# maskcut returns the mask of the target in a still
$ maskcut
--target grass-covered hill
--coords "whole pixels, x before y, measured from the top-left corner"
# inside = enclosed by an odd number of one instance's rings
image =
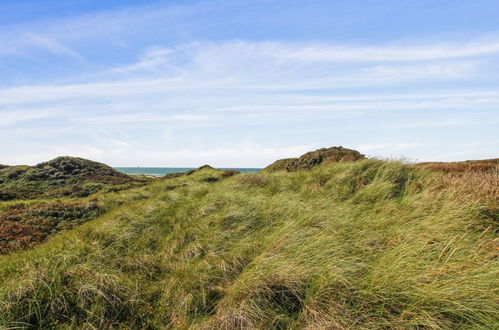
[[[38,164],[34,166],[0,166],[0,200],[28,199],[37,198],[72,196],[87,196],[105,187],[129,184],[138,180],[119,172],[108,166],[100,163],[80,158],[64,156],[56,158],[52,160]]]
[[[252,174],[227,173],[207,167],[181,176],[153,180],[147,185],[117,192],[100,192],[96,195],[105,211],[101,216],[74,229],[63,232],[35,248],[0,257],[0,328],[41,328],[250,329],[495,329],[499,326],[498,203],[498,166],[482,171],[445,172],[419,166],[371,159],[354,161],[327,162],[299,171],[278,170]]]

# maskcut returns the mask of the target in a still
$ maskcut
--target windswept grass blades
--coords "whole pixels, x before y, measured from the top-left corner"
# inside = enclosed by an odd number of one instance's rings
[[[257,174],[224,173],[209,167],[187,174],[157,180],[144,187],[101,195],[99,199],[105,214],[75,229],[62,233],[33,249],[0,257],[0,328],[55,328],[302,329],[397,329],[405,328],[454,329],[493,329],[499,325],[499,276],[497,240],[497,171],[442,171],[394,162],[359,158],[356,162],[325,163],[297,171],[269,171]]]

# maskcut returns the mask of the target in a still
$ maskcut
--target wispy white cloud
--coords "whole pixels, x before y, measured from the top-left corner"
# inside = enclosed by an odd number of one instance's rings
[[[397,143],[391,143],[369,144],[363,144],[355,145],[354,147],[366,153],[370,153],[382,151],[387,152],[397,152],[414,148],[421,147],[423,144],[419,142],[399,142]]]
[[[236,41],[219,43],[197,43],[171,48],[154,47],[148,50],[136,63],[114,68],[110,71],[96,75],[94,79],[87,83],[69,83],[62,85],[40,85],[9,88],[0,90],[0,104],[40,103],[76,99],[104,99],[129,98],[135,96],[157,95],[173,93],[173,103],[185,94],[202,95],[204,101],[226,89],[236,94],[283,92],[288,91],[401,85],[420,80],[444,81],[450,79],[468,78],[482,74],[482,68],[478,59],[472,58],[468,60],[435,62],[400,63],[368,64],[373,59],[368,56],[364,58],[365,64],[346,65],[343,61],[337,65],[325,65],[318,60],[302,64],[299,58],[287,55],[286,49],[290,47],[280,43],[253,43]],[[486,91],[491,97],[490,102],[496,102],[497,93]],[[72,53],[61,45],[59,51]],[[377,99],[377,95],[370,95],[369,100]],[[391,46],[386,46],[386,53],[391,52]],[[352,53],[361,52],[353,48]],[[381,53],[384,47],[377,47]],[[274,49],[275,53],[270,52],[268,48]],[[477,94],[485,92],[478,89]],[[388,60],[394,56],[387,56]]]
[[[27,33],[24,37],[28,42],[28,43],[39,46],[53,53],[61,55],[65,55],[73,57],[81,60],[84,59],[82,56],[63,44],[55,40],[43,35],[31,33]]]
[[[129,114],[123,113],[121,114],[105,114],[73,117],[71,121],[82,124],[105,125],[113,124],[113,125],[125,123],[155,123],[164,122],[195,121],[203,121],[212,120],[208,115],[195,115],[191,114],[181,115],[164,115],[158,114],[136,113],[131,113]]]
[[[156,70],[162,66],[167,66],[170,61],[169,56],[175,52],[171,49],[162,47],[153,47],[146,50],[145,52],[137,62],[130,65],[127,65],[110,70],[110,72],[121,73],[140,73],[146,71],[152,70]]]
[[[164,31],[174,31],[179,23],[197,13],[205,12],[216,4],[210,5],[197,2],[192,2],[184,4],[174,4],[161,2],[138,3],[134,6],[126,6],[109,10],[97,11],[76,15],[49,16],[45,18],[32,21],[24,21],[16,24],[2,25],[0,32],[0,57],[18,56],[29,57],[38,48],[54,51],[77,54],[72,45],[91,44],[96,43],[101,45],[114,46],[125,49],[129,46],[128,42],[131,32],[135,34]]]
[[[447,62],[433,62],[420,64],[390,65],[378,65],[365,69],[365,72],[372,76],[376,76],[380,78],[387,77],[391,78],[414,79],[436,79],[462,78],[468,76],[472,76],[476,73],[479,66],[477,62],[471,61],[461,61],[459,62],[453,61]]]
[[[55,118],[59,116],[63,113],[60,109],[46,109],[40,108],[36,109],[28,108],[17,108],[14,110],[0,110],[0,127],[5,127],[12,126],[19,123],[29,121],[43,119],[51,118]]]
[[[462,144],[462,146],[467,147],[478,147],[476,146],[482,147],[499,145],[499,140],[495,140],[493,141],[481,141],[473,142]]]
[[[282,58],[289,58],[302,61],[347,62],[396,62],[419,61],[438,60],[481,56],[499,53],[499,43],[496,39],[486,42],[443,43],[437,44],[397,44],[382,46],[353,46],[331,45],[304,45],[300,44],[296,45],[282,45],[278,46],[271,44],[266,44],[265,52],[274,56]]]
[[[499,118],[492,116],[490,112],[469,111],[468,113],[464,113],[457,115],[451,116],[444,116],[436,114],[424,120],[419,119],[408,122],[400,123],[391,123],[386,125],[387,128],[412,128],[416,129],[425,128],[438,128],[462,126],[473,126],[478,124],[484,118],[488,118],[489,123],[499,123]]]
[[[228,76],[235,75],[246,70],[246,65],[253,65],[253,69],[269,70],[272,72],[291,73],[298,69],[311,70],[314,63],[323,69],[327,67],[323,62],[340,63],[355,69],[355,65],[364,64],[360,73],[385,77],[416,76],[427,77],[431,76],[452,77],[473,71],[478,61],[466,60],[499,53],[499,41],[493,40],[488,42],[478,43],[448,45],[442,44],[400,45],[396,46],[382,45],[368,47],[351,45],[337,45],[324,43],[308,44],[288,42],[265,42],[229,41],[217,43],[211,42],[198,42],[172,47],[155,47],[150,49],[134,64],[114,69],[123,72],[135,72],[139,69],[164,69],[178,68],[178,62],[195,70],[199,73],[222,72],[226,73],[231,72]],[[255,70],[261,73],[266,71]],[[384,64],[375,64],[379,62]]]

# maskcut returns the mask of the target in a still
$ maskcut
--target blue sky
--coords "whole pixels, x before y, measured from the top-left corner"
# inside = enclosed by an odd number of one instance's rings
[[[370,156],[385,158],[406,158],[413,161],[458,160],[499,157],[499,1],[426,0],[300,1],[230,1],[32,0],[0,1],[0,164],[33,164],[62,155],[80,156],[116,166],[198,166],[206,163],[223,167],[262,167],[279,158],[296,156],[316,148],[340,145],[356,149]]]

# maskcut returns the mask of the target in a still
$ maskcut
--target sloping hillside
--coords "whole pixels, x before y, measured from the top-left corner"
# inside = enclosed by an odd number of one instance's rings
[[[491,329],[497,327],[499,318],[497,290],[499,286],[497,200],[499,183],[497,171],[467,172],[458,176],[394,162],[365,160],[324,163],[298,172],[281,171],[225,177],[218,171],[208,167],[187,175],[155,181],[149,185],[113,194],[112,200],[121,200],[104,215],[73,230],[62,234],[30,251],[0,257],[0,327],[82,328],[221,329],[393,329],[410,328],[443,329]]]
[[[47,162],[40,163],[35,166],[6,166],[0,169],[0,200],[39,198],[71,196],[86,196],[99,190],[107,186],[112,186],[121,185],[138,181],[138,180],[117,171],[106,165],[81,158],[71,157],[59,157]]]
[[[124,194],[111,194],[108,189],[92,195],[86,198],[79,194],[70,198],[40,199],[33,201],[13,201],[0,203],[0,254],[10,253],[35,246],[61,231],[71,229],[88,221],[113,208],[137,197],[137,192],[133,190]],[[232,172],[218,170],[206,165],[198,169],[163,177],[163,181],[171,178],[190,175],[205,170],[210,170],[214,175],[201,178],[206,182],[215,182],[224,177],[230,176]],[[82,169],[94,175],[100,171],[99,179],[105,178],[103,169],[112,175],[115,171],[106,167],[100,168],[100,163],[91,164],[96,170],[91,172],[89,168]],[[113,185],[111,191],[119,191],[131,185],[119,185],[119,190]],[[172,189],[176,188],[175,184],[165,186],[164,189]],[[70,175],[77,176],[84,171],[73,172]],[[136,187],[139,182],[134,182]],[[161,180],[159,177],[154,179]],[[150,182],[155,180],[148,180]]]

